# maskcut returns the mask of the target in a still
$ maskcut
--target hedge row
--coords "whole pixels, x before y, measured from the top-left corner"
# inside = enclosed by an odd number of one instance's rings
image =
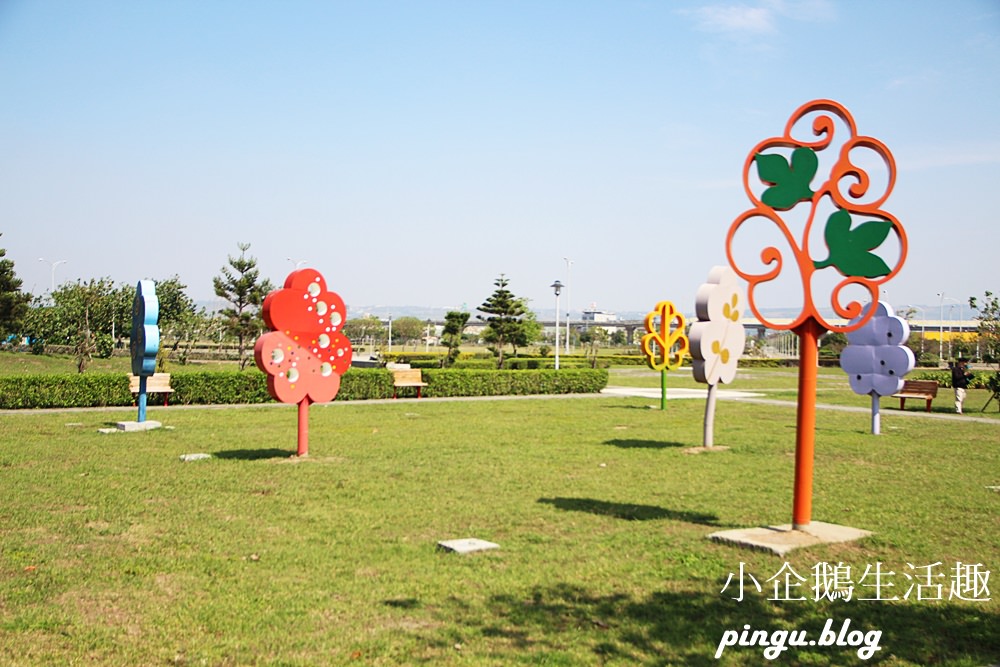
[[[595,393],[600,391],[607,385],[608,375],[604,370],[581,369],[520,371],[444,369],[430,369],[423,372],[423,378],[427,385],[422,394],[428,397],[520,395],[538,394]],[[0,409],[17,409],[127,406],[133,405],[127,374],[90,374],[73,375],[29,375],[0,377]],[[267,377],[258,370],[243,372],[210,371],[175,374],[171,376],[171,404],[195,405],[214,404],[253,404],[273,401],[267,390]],[[391,398],[393,394],[392,372],[384,369],[353,369],[342,377],[341,387],[336,400],[341,401]]]
[[[121,406],[132,404],[128,376],[116,374],[92,374],[62,375],[53,374],[49,375],[20,375],[0,377],[0,409]]]
[[[907,376],[908,379],[917,380],[933,380],[937,381],[940,387],[948,388],[952,387],[951,369],[942,369],[933,371],[927,370],[913,372]],[[969,388],[978,389],[992,389],[1000,383],[1000,374],[994,371],[980,371],[972,371],[973,376],[969,382]]]
[[[412,368],[429,369],[441,368],[445,359],[445,353],[425,352],[394,352],[383,355],[382,361],[408,363]],[[505,358],[504,369],[513,370],[554,368],[555,357],[551,354],[547,356],[527,355],[510,356]],[[640,354],[605,354],[597,357],[597,366],[602,369],[614,366],[648,366],[647,356]],[[496,368],[496,359],[492,355],[461,353],[451,368],[492,370]],[[785,358],[781,359],[743,356],[739,361],[739,367],[744,368],[775,367],[798,367],[798,358]],[[591,368],[592,358],[584,354],[560,354],[560,368]],[[838,357],[820,359],[821,366],[839,366]],[[694,360],[686,355],[681,365],[690,366]]]

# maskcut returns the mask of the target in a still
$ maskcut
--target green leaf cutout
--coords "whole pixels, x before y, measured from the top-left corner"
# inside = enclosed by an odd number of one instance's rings
[[[761,200],[764,204],[778,210],[788,210],[798,202],[811,199],[813,192],[809,186],[816,173],[818,165],[818,158],[812,149],[800,147],[791,152],[791,165],[781,154],[756,154],[754,158],[757,165],[759,179],[771,185],[762,195]]]
[[[890,269],[882,258],[870,252],[879,246],[887,237],[893,226],[889,221],[867,221],[852,229],[850,213],[843,210],[839,210],[830,215],[825,228],[824,237],[829,250],[829,257],[823,262],[814,262],[815,268],[820,269],[833,265],[844,276],[872,278],[884,276],[890,273]]]

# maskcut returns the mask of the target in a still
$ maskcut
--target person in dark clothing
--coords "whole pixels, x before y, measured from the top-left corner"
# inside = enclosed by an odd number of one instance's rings
[[[972,373],[968,371],[968,360],[963,358],[951,366],[952,385],[955,395],[955,403],[956,411],[959,415],[963,413],[963,406],[969,381],[973,377]]]

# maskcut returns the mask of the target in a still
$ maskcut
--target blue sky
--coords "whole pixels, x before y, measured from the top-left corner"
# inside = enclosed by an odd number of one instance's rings
[[[912,303],[947,308],[987,289],[999,291],[997,190],[1000,185],[1000,5],[993,0],[844,2],[823,0],[720,2],[586,1],[256,2],[3,0],[0,14],[0,241],[28,290],[45,292],[56,260],[56,282],[106,276],[123,283],[178,274],[196,299],[212,299],[211,280],[240,242],[249,242],[264,274],[278,284],[299,259],[320,270],[350,308],[382,304],[475,308],[489,295],[500,272],[537,309],[553,308],[552,280],[570,284],[570,306],[645,312],[665,298],[692,312],[695,292],[713,264],[725,263],[725,235],[732,221],[750,205],[742,186],[743,161],[757,142],[780,133],[792,111],[811,99],[832,98],[850,109],[861,131],[886,143],[898,162],[897,186],[884,207],[904,224],[910,256],[884,295],[894,305]],[[796,306],[798,295],[792,290],[771,294],[767,306]]]

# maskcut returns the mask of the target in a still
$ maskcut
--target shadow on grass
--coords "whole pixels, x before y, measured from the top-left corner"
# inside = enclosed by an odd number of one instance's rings
[[[867,664],[857,653],[862,646],[880,646],[870,659],[870,665],[893,659],[913,665],[961,665],[970,667],[995,664],[1000,654],[1000,613],[985,609],[982,603],[876,602],[771,602],[765,594],[748,594],[741,603],[724,594],[686,591],[659,591],[642,595],[596,594],[580,586],[559,584],[537,587],[523,595],[500,594],[492,597],[478,622],[470,620],[468,608],[459,610],[469,622],[466,628],[476,627],[497,658],[506,653],[529,654],[541,661],[547,653],[561,654],[569,641],[593,654],[595,662],[612,657],[636,665],[686,665],[700,667],[723,664],[766,664],[762,646],[729,646],[718,659],[714,658],[726,630],[742,631],[745,625],[771,633],[777,630],[806,631],[805,640],[819,640],[829,619],[837,634],[849,620],[845,641],[855,630],[854,645],[787,646],[781,657],[788,664],[830,665]]]
[[[413,609],[421,607],[421,602],[415,598],[394,598],[384,600],[383,604],[390,607],[400,609]]]
[[[551,505],[562,510],[584,512],[602,516],[608,516],[629,521],[672,520],[715,527],[720,527],[717,516],[698,512],[672,510],[656,506],[626,503],[617,503],[586,498],[540,498],[537,502]]]
[[[655,440],[635,439],[613,439],[605,442],[604,444],[626,449],[633,448],[663,449],[677,447],[686,447],[691,446],[688,444]]]
[[[617,405],[614,404],[610,405],[606,405],[602,406],[603,409],[626,410],[639,410],[648,411],[654,408],[653,406],[648,404],[638,405],[629,405],[619,404]],[[654,400],[652,399],[645,399],[648,400]]]
[[[295,455],[295,451],[273,448],[266,449],[252,449],[232,450],[216,452],[212,455],[221,459],[246,460],[255,460],[279,458],[289,458]]]

